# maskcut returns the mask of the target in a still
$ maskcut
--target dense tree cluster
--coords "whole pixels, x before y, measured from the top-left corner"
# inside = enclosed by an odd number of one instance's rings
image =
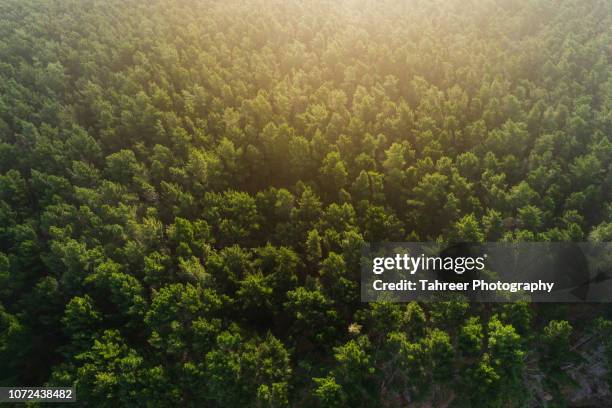
[[[340,1],[84,0],[0,0],[0,385],[77,385],[78,397],[92,406],[329,407],[412,406],[421,402],[460,407],[509,407],[535,401],[564,404],[563,389],[571,383],[563,368],[579,358],[573,344],[586,335],[598,342],[612,331],[605,307],[573,309],[522,304],[476,305],[458,301],[427,304],[360,303],[359,257],[364,242],[448,240],[483,241],[612,241],[612,80],[610,76],[612,5],[608,0],[344,0]]]

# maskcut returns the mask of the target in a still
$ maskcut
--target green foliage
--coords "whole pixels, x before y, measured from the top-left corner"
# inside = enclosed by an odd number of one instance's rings
[[[64,1],[2,0],[0,8],[0,385],[77,384],[78,398],[91,406],[283,407],[288,406],[355,407],[433,405],[509,407],[533,404],[525,390],[531,370],[538,369],[558,405],[570,384],[561,373],[587,320],[555,305],[550,309],[520,303],[480,306],[457,300],[429,304],[361,303],[358,295],[362,245],[374,241],[609,241],[612,237],[612,191],[609,39],[612,11],[609,1],[550,0],[402,2],[295,0],[274,4],[260,0],[217,2],[179,1]],[[589,317],[602,311],[593,305]]]
[[[263,341],[253,341],[244,343],[239,335],[223,332],[218,336],[216,348],[206,354],[204,375],[206,387],[206,398],[216,402],[221,406],[278,407],[288,406],[287,381],[291,373],[289,365],[289,356],[280,341],[270,334]]]
[[[346,397],[342,390],[342,387],[337,383],[333,377],[327,377],[323,378],[314,378],[314,381],[317,387],[314,392],[322,408],[339,408],[345,406],[346,401]]]
[[[472,355],[476,355],[481,352],[482,348],[483,334],[483,329],[478,317],[470,317],[465,325],[461,327],[459,335],[459,349],[468,356]]]

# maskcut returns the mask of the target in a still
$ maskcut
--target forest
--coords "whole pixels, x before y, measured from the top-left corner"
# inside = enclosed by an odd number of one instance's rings
[[[612,307],[608,304],[474,303],[462,300],[400,303],[360,301],[360,259],[362,246],[371,242],[612,242],[612,1],[603,0],[0,0],[0,386],[75,386],[79,407],[415,407],[419,408],[612,407]]]

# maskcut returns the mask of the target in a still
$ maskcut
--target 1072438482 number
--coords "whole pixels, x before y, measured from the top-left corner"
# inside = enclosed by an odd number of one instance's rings
[[[74,388],[54,387],[0,387],[0,402],[34,401],[59,402],[72,402],[76,401],[76,396]]]

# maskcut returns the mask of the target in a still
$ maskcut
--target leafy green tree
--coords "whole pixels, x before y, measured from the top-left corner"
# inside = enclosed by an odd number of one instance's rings
[[[126,404],[136,404],[139,398],[140,379],[138,373],[142,369],[143,359],[136,351],[128,346],[117,330],[106,330],[99,340],[94,340],[90,348],[75,357],[79,365],[75,373],[74,381],[78,381],[79,387],[77,398],[82,397],[99,406],[107,407]]]
[[[450,239],[454,240],[458,242],[471,242],[476,243],[484,241],[484,235],[481,230],[480,226],[474,215],[470,214],[465,216],[455,223],[452,230],[449,234]]]
[[[483,332],[483,328],[478,317],[470,317],[461,328],[459,334],[459,344],[460,350],[468,356],[477,355],[482,351]]]
[[[325,377],[323,378],[315,378],[313,379],[317,387],[314,392],[320,404],[324,408],[338,408],[343,407],[346,402],[346,397],[342,390],[342,386],[337,383],[334,377]]]
[[[249,406],[281,407],[288,405],[287,396],[288,386],[287,381],[291,373],[288,354],[280,341],[270,334],[262,341],[250,341],[243,345],[241,337],[237,334],[233,335],[228,332],[223,332],[217,338],[217,345],[215,349],[206,354],[205,371],[207,398],[223,406],[242,404]]]
[[[204,289],[190,285],[173,284],[161,288],[154,293],[150,308],[144,319],[149,335],[148,341],[151,346],[159,350],[170,357],[179,358],[192,347],[193,325],[209,322],[214,326],[220,326],[215,319],[222,306],[222,300],[212,289]]]
[[[303,287],[299,287],[287,293],[287,300],[284,305],[293,320],[292,329],[292,333],[301,337],[306,343],[303,347],[309,349],[315,346],[324,347],[331,343],[337,334],[338,318],[337,311],[334,309],[332,301],[317,289],[311,290]]]
[[[344,187],[347,181],[348,173],[345,165],[338,152],[329,152],[323,161],[322,166],[320,170],[320,174],[327,187],[328,194],[332,194]]]

